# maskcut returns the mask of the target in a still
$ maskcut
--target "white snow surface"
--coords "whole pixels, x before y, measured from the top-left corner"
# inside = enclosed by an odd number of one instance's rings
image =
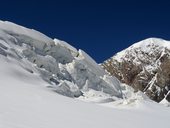
[[[95,62],[94,60],[85,53],[80,50],[78,51],[73,47],[68,45],[67,43],[63,43],[56,40],[54,41],[48,37],[34,30],[31,30],[14,24],[9,22],[0,21],[0,76],[1,80],[0,85],[0,128],[69,128],[101,128],[105,127],[110,128],[116,127],[117,128],[144,128],[148,127],[161,128],[159,127],[169,128],[170,108],[161,105],[149,100],[142,92],[134,93],[133,89],[129,86],[120,84],[116,78],[108,76]]]
[[[126,102],[121,100],[115,102],[103,103],[88,103],[78,100],[66,97],[58,94],[45,87],[50,85],[41,79],[37,73],[33,75],[22,68],[18,62],[14,60],[10,60],[0,56],[0,75],[1,79],[0,90],[0,128],[57,128],[66,128],[70,127],[79,128],[101,128],[105,127],[110,128],[116,127],[117,128],[152,128],[150,127],[158,128],[162,127],[169,128],[170,108],[166,107],[150,101],[139,99],[132,99]]]
[[[41,33],[33,29],[28,29],[24,27],[13,23],[8,21],[0,21],[0,29],[3,30],[13,33],[15,33],[23,35],[32,35],[30,36],[38,40],[43,41],[52,41],[52,39]]]

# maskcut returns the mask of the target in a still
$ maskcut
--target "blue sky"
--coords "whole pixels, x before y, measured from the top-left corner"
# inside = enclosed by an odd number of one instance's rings
[[[48,0],[49,1],[41,0],[42,1],[34,0],[25,1],[13,0],[5,0],[1,2],[0,13],[0,20],[7,20],[24,26],[29,28],[33,28],[47,35],[52,38],[57,38],[65,41],[76,47],[84,50],[98,62],[101,62],[110,57],[119,51],[126,48],[136,42],[150,37],[156,37],[165,39],[170,40],[170,2],[166,1],[150,0],[137,1],[105,0],[101,1],[93,0],[80,1],[76,0],[52,0],[54,1]]]

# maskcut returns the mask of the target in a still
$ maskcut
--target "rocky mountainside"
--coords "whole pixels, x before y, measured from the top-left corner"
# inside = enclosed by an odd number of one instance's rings
[[[116,78],[108,76],[102,68],[89,56],[82,50],[78,50],[65,42],[55,39],[54,40],[41,33],[34,30],[30,29],[8,22],[0,21],[0,57],[1,61],[7,62],[12,65],[14,64],[21,66],[25,70],[32,74],[32,76],[38,75],[39,77],[47,83],[49,88],[56,92],[69,97],[77,97],[82,96],[89,91],[99,95],[100,93],[100,97],[114,97],[122,98],[122,93],[119,81]],[[13,71],[13,75],[22,77],[22,73],[18,71]]]
[[[102,65],[103,68],[108,71],[111,75],[115,76],[123,83],[125,83],[131,86],[137,91],[137,90],[141,90],[153,100],[159,102],[163,101],[165,100],[170,102],[170,41],[168,41],[161,39],[154,38],[150,38],[145,40],[141,41],[118,53],[109,59],[105,61]]]

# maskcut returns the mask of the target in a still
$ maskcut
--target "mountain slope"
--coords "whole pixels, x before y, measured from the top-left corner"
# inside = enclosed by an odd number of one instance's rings
[[[169,68],[170,64],[170,42],[161,39],[155,38],[150,38],[145,40],[141,41],[118,53],[114,56],[107,60],[102,64],[103,68],[107,70],[110,74],[115,76],[122,82],[127,84],[131,86],[137,90],[141,90],[142,91],[146,94],[153,100],[157,101],[158,102],[162,101],[164,99],[168,101],[170,101],[170,97],[169,93],[170,87],[170,72]]]
[[[28,29],[18,25],[8,22],[0,21],[0,55],[4,57],[5,59],[10,60],[14,59],[21,66],[26,70],[34,75],[34,74],[38,74],[43,80],[47,82],[49,87],[50,87],[56,92],[66,96],[72,97],[76,97],[83,96],[84,92],[88,92],[89,90],[93,90],[101,93],[110,97],[114,97],[122,98],[122,94],[119,81],[116,78],[108,76],[100,66],[90,57],[82,50],[77,50],[73,47],[66,43],[67,42],[57,40],[57,39],[53,40],[50,38],[34,30]]]
[[[104,104],[101,104],[102,106],[90,103],[87,103],[60,95],[46,88],[49,84],[40,78],[38,73],[33,75],[21,67],[16,60],[8,60],[0,55],[0,76],[1,80],[0,89],[0,128],[57,128],[55,127],[64,128],[72,127],[77,128],[101,128],[105,127],[110,128],[116,127],[117,128],[141,128],[148,127],[161,128],[159,127],[169,128],[170,109],[161,105],[151,102],[139,100],[132,106],[129,104],[126,105],[124,104],[116,106],[112,102]]]

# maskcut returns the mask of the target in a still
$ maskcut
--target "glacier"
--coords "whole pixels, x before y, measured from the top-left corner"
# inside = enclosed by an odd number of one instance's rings
[[[33,75],[38,74],[42,79],[48,83],[48,87],[54,91],[63,95],[70,97],[76,97],[83,96],[84,93],[90,90],[93,90],[108,94],[110,99],[110,97],[117,97],[122,98],[122,94],[120,84],[118,80],[114,77],[108,76],[102,68],[88,55],[82,50],[78,50],[72,46],[65,42],[57,39],[52,39],[41,33],[35,30],[26,28],[15,24],[10,22],[6,22],[0,21],[0,54],[4,56],[8,60],[14,59],[22,67]]]

